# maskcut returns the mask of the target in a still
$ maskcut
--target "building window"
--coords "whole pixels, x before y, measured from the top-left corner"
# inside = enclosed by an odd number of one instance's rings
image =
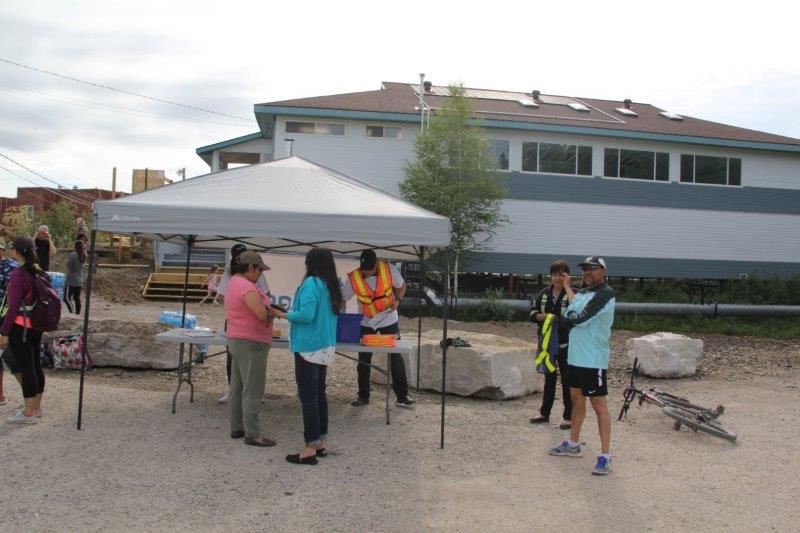
[[[680,182],[722,185],[741,186],[741,158],[733,158],[686,154],[681,154]]]
[[[286,121],[285,133],[317,134],[332,135],[345,135],[345,124],[317,122],[295,122]]]
[[[402,136],[402,127],[392,126],[384,126],[366,125],[366,137],[379,138],[400,139]]]
[[[509,170],[509,156],[510,142],[507,140],[492,139],[490,146],[490,153],[496,158],[499,170]]]
[[[575,145],[531,142],[522,142],[522,171],[591,176],[592,172],[592,147]]]
[[[646,180],[669,181],[669,154],[667,153],[611,148],[606,148],[604,152],[604,176]]]

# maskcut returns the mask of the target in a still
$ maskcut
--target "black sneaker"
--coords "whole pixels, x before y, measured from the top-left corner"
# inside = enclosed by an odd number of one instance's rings
[[[413,408],[415,403],[416,403],[414,399],[410,397],[408,397],[403,400],[398,399],[396,403],[398,407],[411,408]]]
[[[367,398],[360,397],[352,402],[351,401],[351,406],[358,407],[363,406],[369,404],[369,399]]]

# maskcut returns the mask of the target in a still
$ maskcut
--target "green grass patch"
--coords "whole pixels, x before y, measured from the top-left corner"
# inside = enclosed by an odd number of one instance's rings
[[[800,320],[793,318],[762,318],[722,317],[712,318],[697,316],[668,316],[646,315],[631,315],[615,314],[614,329],[635,331],[646,333],[665,331],[686,334],[714,334],[748,336],[786,340],[800,339]]]

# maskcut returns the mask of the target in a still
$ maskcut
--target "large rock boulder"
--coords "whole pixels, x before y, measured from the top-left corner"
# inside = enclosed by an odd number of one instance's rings
[[[695,375],[697,367],[697,360],[702,355],[703,347],[703,341],[678,334],[666,332],[659,332],[640,337],[629,339],[627,343],[628,358],[631,364],[638,358],[638,371],[649,376],[659,378],[668,378],[683,377]]]
[[[90,319],[88,350],[95,366],[108,366],[149,369],[172,370],[177,368],[179,345],[168,343],[156,343],[155,334],[171,329],[171,326],[155,323],[134,322],[117,320]],[[47,338],[51,339],[57,336],[82,332],[83,322],[82,318],[71,316],[62,316],[60,331],[47,334]]]
[[[500,400],[521,397],[542,390],[543,376],[535,371],[535,348],[533,344],[496,335],[458,331],[449,331],[449,337],[460,337],[472,343],[470,348],[452,347],[448,349],[446,391],[452,394]],[[441,332],[433,330],[422,333],[420,361],[420,388],[441,392]],[[416,352],[404,355],[409,385],[413,388],[416,384]],[[375,354],[372,364],[385,369],[386,356]],[[385,383],[385,377],[374,371],[372,375],[376,382]],[[411,342],[417,341],[415,333]]]

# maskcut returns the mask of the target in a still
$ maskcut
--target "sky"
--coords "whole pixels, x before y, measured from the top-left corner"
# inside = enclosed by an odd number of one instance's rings
[[[133,168],[163,169],[172,179],[183,166],[188,177],[203,174],[210,169],[195,153],[195,148],[256,131],[253,104],[285,99],[379,89],[381,81],[417,82],[420,71],[437,86],[457,82],[472,87],[621,100],[629,98],[686,115],[800,139],[800,65],[796,57],[796,24],[790,2],[647,1],[563,2],[356,2],[143,1],[3,0],[0,5],[0,58],[100,84],[239,117],[234,118],[187,109],[63,79],[0,62],[0,152],[40,174],[36,175],[0,157],[0,196],[15,196],[17,186],[111,187],[112,166],[118,168],[118,190],[129,190]]]

